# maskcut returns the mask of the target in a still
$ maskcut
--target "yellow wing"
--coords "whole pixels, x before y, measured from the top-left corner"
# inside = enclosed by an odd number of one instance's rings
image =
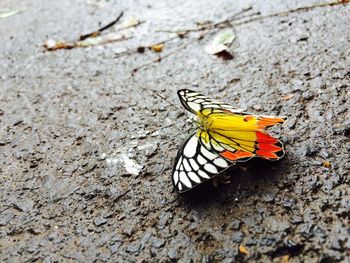
[[[201,143],[208,145],[216,151],[223,157],[231,161],[239,160],[241,161],[245,161],[255,156],[271,160],[277,160],[283,157],[284,151],[282,143],[277,139],[266,133],[264,129],[271,126],[284,122],[286,118],[281,117],[252,115],[244,113],[240,114],[234,113],[226,110],[212,109],[204,109],[200,111],[199,119],[200,117],[206,125],[198,130],[197,134],[201,139]]]

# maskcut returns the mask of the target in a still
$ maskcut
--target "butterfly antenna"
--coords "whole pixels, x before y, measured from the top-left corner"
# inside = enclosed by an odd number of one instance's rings
[[[183,111],[171,102],[169,101],[164,97],[160,94],[159,93],[155,93],[155,95],[159,97],[166,102],[171,106],[173,107],[180,112],[181,112]],[[195,119],[190,118],[189,121],[190,122],[194,124],[196,124],[194,125],[198,128],[200,126],[199,123],[194,120]],[[174,125],[172,124],[168,126],[165,126],[167,127],[172,126]],[[159,130],[162,129],[162,128],[157,129]],[[178,129],[177,126],[176,128]],[[165,128],[164,126],[163,129],[164,128]]]
[[[173,107],[180,112],[181,110],[179,108],[169,101],[164,97],[161,95],[157,93],[154,94],[159,97],[166,102],[171,106]],[[157,132],[161,130],[169,127],[174,126],[173,122],[172,124],[170,124],[166,126],[160,127],[153,130],[152,131],[151,133]]]
[[[164,97],[160,94],[159,93],[155,93],[155,95],[159,97],[169,104],[171,106],[178,110],[180,112],[182,111],[175,105],[171,102],[169,101]]]

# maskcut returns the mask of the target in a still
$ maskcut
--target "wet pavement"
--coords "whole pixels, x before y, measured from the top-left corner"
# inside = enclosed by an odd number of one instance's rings
[[[321,2],[315,1],[276,1],[270,4],[263,1],[160,1],[55,1],[4,1],[0,3],[0,11],[22,9],[23,13],[0,19],[0,73],[0,262],[42,261],[47,262],[77,261],[160,262],[178,261],[185,262],[348,262],[350,255],[350,191],[349,187],[350,117],[349,109],[350,51],[350,5],[331,5],[292,12],[234,25],[236,38],[230,48],[234,59],[226,60],[205,53],[204,48],[220,29],[192,32],[181,38],[164,30],[196,27],[198,22],[219,21],[251,6],[250,14],[258,12],[263,16]],[[180,88],[194,89],[254,113],[289,116],[285,125],[270,130],[285,144],[286,157],[277,163],[255,159],[233,167],[225,174],[184,195],[174,193],[171,178],[171,170],[177,151],[192,129],[175,93]],[[48,39],[73,40],[115,19],[122,10],[124,20],[133,15],[144,23],[129,30],[130,39],[99,46],[53,51],[46,51],[42,44]],[[134,50],[141,46],[147,46],[172,38],[159,54],[146,49],[144,53],[119,54],[127,49]],[[136,71],[132,71],[167,54],[171,55]]]

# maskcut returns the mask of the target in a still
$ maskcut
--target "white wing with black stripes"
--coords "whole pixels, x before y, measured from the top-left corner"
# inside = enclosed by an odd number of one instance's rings
[[[177,191],[181,193],[189,190],[201,183],[207,180],[223,171],[235,163],[226,160],[219,155],[212,151],[202,144],[201,144],[197,135],[193,134],[194,135],[190,136],[183,146],[179,151],[175,161],[172,177],[174,185]]]
[[[195,114],[204,109],[217,109],[231,111],[229,112],[235,113],[242,114],[243,110],[232,107],[232,106],[221,101],[215,100],[208,97],[197,92],[191,90],[185,89],[178,91],[178,95],[182,104],[186,109]]]

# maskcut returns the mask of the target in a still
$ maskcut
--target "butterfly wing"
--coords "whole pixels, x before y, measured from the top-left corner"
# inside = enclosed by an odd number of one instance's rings
[[[287,119],[284,117],[280,117],[259,115],[255,115],[233,107],[220,101],[214,100],[194,91],[186,89],[178,90],[179,97],[183,106],[198,117],[202,123],[209,123],[209,129],[199,130],[198,135],[202,144],[216,152],[228,160],[233,161],[245,161],[255,156],[271,160],[278,160],[284,156],[283,144],[278,140],[265,132],[266,128],[282,123]]]
[[[284,122],[287,118],[281,117],[254,115],[233,107],[220,101],[214,100],[194,91],[183,89],[178,91],[179,98],[183,106],[188,110],[197,116],[200,127],[196,133],[190,136],[178,153],[173,170],[172,177],[175,188],[181,193],[189,190],[223,171],[232,165],[237,161],[246,161],[255,156],[271,160],[277,160],[283,157],[284,151],[282,143],[277,139],[271,136],[265,132],[265,128]]]
[[[239,134],[230,135],[233,133],[226,134],[213,131],[201,131],[200,140],[202,144],[210,144],[220,156],[230,161],[239,161],[241,162],[246,161],[254,157],[258,157],[270,160],[278,160],[284,156],[284,149],[282,143],[277,139],[271,136],[266,133],[260,132],[244,132],[245,137],[250,137],[246,139],[242,139]]]
[[[186,89],[182,89],[178,91],[178,95],[183,106],[189,111],[197,115],[201,110],[206,109],[220,109],[228,111],[234,113],[242,113],[243,111],[244,110],[234,108],[230,105],[217,100],[214,100],[206,96],[194,91]]]
[[[195,133],[188,138],[178,153],[175,162],[172,174],[173,183],[177,191],[181,193],[189,190],[223,171],[235,163],[234,162],[222,157],[206,145],[200,142],[200,137]]]

